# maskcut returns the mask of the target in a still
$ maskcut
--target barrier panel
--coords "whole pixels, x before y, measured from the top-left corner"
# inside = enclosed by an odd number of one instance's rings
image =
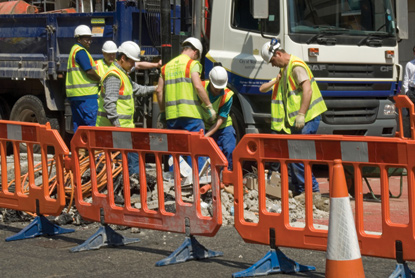
[[[244,136],[235,149],[233,154],[234,168],[233,172],[223,171],[223,183],[234,185],[235,199],[234,207],[235,219],[235,227],[245,242],[276,246],[318,250],[326,250],[327,244],[327,230],[315,228],[313,221],[312,166],[317,163],[323,163],[328,165],[330,186],[331,188],[333,162],[336,158],[353,168],[355,188],[355,222],[362,255],[390,258],[399,258],[411,261],[415,260],[414,202],[415,198],[413,171],[415,162],[412,158],[415,154],[415,141],[398,138],[391,138],[352,136],[320,135],[287,135],[249,134]],[[380,171],[381,183],[381,222],[382,234],[367,233],[364,229],[363,216],[362,171],[363,167],[378,167]],[[304,163],[305,183],[305,227],[299,228],[290,224],[289,215],[289,196],[288,167],[290,163]],[[389,187],[388,172],[389,168],[405,168],[408,174],[408,211],[402,213],[409,215],[409,223],[393,223],[390,218]],[[247,222],[244,217],[243,166],[243,161],[255,161],[258,167],[259,221],[255,223]],[[265,172],[266,164],[272,162],[279,162],[281,166],[281,213],[276,213],[268,211],[265,205],[265,189],[266,181]]]
[[[31,224],[15,236],[6,239],[7,241],[32,237],[39,235],[46,234],[50,235],[67,232],[72,232],[73,230],[62,229],[50,223],[42,214],[56,215],[60,215],[65,205],[65,198],[63,178],[64,161],[65,157],[69,155],[69,151],[59,134],[57,130],[51,129],[50,124],[42,125],[31,123],[4,121],[0,120],[0,141],[1,175],[0,207],[35,213],[39,216]],[[49,182],[49,177],[50,159],[54,159],[56,180],[51,190]],[[40,152],[40,157],[41,175],[36,171],[34,157],[37,156],[35,152]],[[9,166],[7,157],[8,151],[12,153],[13,159],[13,163]],[[21,161],[27,159],[27,169],[23,170]]]
[[[398,96],[394,96],[395,106],[398,111],[398,115],[399,119],[398,124],[399,124],[398,128],[399,130],[396,135],[398,137],[403,138],[405,137],[404,132],[405,126],[404,126],[403,113],[402,109],[404,108],[407,109],[407,112],[409,116],[409,123],[410,138],[415,141],[415,113],[414,106],[411,100],[405,95],[396,95]]]
[[[92,190],[92,197],[85,196],[79,186],[84,175],[80,172],[79,156],[74,155],[71,167],[74,173],[74,180],[76,187],[76,206],[81,216],[86,220],[105,223],[180,233],[184,233],[191,236],[195,235],[214,236],[222,224],[219,171],[228,165],[226,159],[213,139],[204,137],[203,133],[194,133],[183,131],[152,129],[137,129],[110,127],[79,127],[71,142],[71,149],[74,154],[84,149],[89,156],[90,164],[90,179]],[[200,166],[197,162],[201,157],[209,157],[212,166],[210,170],[212,190],[212,216],[206,216],[201,214],[200,186],[198,176]],[[169,200],[169,209],[166,204],[163,172],[164,160],[173,157],[173,175],[171,180],[174,184],[175,194],[175,200]],[[132,186],[128,166],[129,161],[133,155],[138,156],[139,174],[139,190],[140,206],[138,207],[131,199]],[[184,200],[182,187],[184,166],[182,157],[190,157],[193,165],[192,180],[190,201]],[[149,184],[148,175],[141,174],[148,172],[150,163],[155,165],[156,181],[154,189],[157,195],[156,208],[150,208],[149,197],[147,190]],[[124,201],[120,204],[116,202],[116,181],[113,177],[112,169],[117,162],[122,164],[123,193]],[[108,177],[106,187],[100,188],[97,183],[97,175],[101,175],[102,171]],[[104,168],[98,170],[97,162],[104,158]],[[90,248],[84,247],[72,251],[82,251]]]

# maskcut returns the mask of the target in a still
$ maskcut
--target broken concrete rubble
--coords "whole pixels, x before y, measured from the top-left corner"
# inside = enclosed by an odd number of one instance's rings
[[[244,209],[244,216],[245,221],[255,223],[259,221],[258,215],[259,209],[258,186],[257,177],[252,173],[244,176],[245,192],[243,201]],[[278,174],[267,180],[265,206],[268,212],[273,213],[281,213],[281,186]],[[151,210],[159,210],[159,205],[157,187],[157,178],[156,169],[154,164],[146,164],[147,196],[147,207]],[[231,188],[221,189],[222,219],[223,225],[234,225],[234,198]],[[167,212],[175,212],[176,208],[176,193],[173,176],[170,174],[163,174],[164,205]],[[305,218],[304,199],[300,195],[293,198],[291,193],[289,196],[289,211],[290,223]],[[59,216],[53,219],[59,225],[69,224],[84,225],[90,223],[81,219],[74,205],[71,208],[67,209]],[[315,219],[322,218],[328,218],[329,204],[329,199],[318,195],[313,196],[313,197],[313,214]],[[131,198],[131,206],[138,209],[142,207],[140,196],[140,180],[138,175],[134,175],[130,177]],[[0,221],[6,222],[18,219],[21,221],[28,221],[31,217],[23,212],[16,212],[6,209],[0,209],[1,213]],[[212,196],[210,190],[200,198],[202,215],[207,216],[212,216]],[[193,184],[187,184],[188,180],[184,179],[181,191],[183,203],[194,203],[193,188]],[[115,196],[123,197],[123,190],[119,190]],[[115,203],[122,206],[124,203],[124,198]],[[90,197],[83,200],[87,202],[92,202]],[[116,179],[123,186],[122,178]],[[104,191],[101,193],[105,194],[108,192]],[[88,179],[84,174],[83,178]]]

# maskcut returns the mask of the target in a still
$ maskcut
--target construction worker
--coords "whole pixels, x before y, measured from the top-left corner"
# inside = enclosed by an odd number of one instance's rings
[[[212,124],[209,120],[209,114],[203,111],[203,116],[205,127],[207,131],[205,135],[207,137],[212,137],[228,160],[228,169],[233,170],[232,155],[236,145],[236,132],[232,125],[232,120],[229,114],[232,105],[234,92],[227,88],[226,88],[228,80],[227,70],[220,66],[216,66],[209,72],[209,81],[202,81],[213,107],[217,114],[217,120]]]
[[[142,86],[132,81],[128,74],[139,60],[140,54],[140,49],[138,45],[131,41],[126,41],[120,45],[115,62],[109,68],[102,79],[102,85],[98,101],[98,113],[96,126],[112,126],[130,128],[134,128],[134,111],[135,107],[134,96],[144,96],[152,94],[156,90],[156,86]],[[134,174],[138,174],[138,154],[133,152],[128,154],[128,164],[130,176]]]
[[[212,123],[216,118],[216,113],[213,108],[205,89],[201,82],[200,75],[202,71],[202,66],[199,61],[203,51],[203,47],[199,39],[191,37],[185,40],[182,44],[182,50],[181,54],[173,59],[161,68],[161,75],[158,82],[157,98],[160,110],[160,114],[158,120],[158,126],[165,126],[169,129],[173,129],[193,131],[197,132],[205,129],[202,117],[202,108],[200,100],[204,103],[209,115],[209,119]],[[199,157],[198,162],[200,169],[205,162],[205,158]],[[192,165],[190,156],[185,158],[189,165]]]
[[[112,41],[109,40],[104,43],[102,48],[103,58],[96,61],[95,62],[97,66],[97,70],[98,74],[102,77],[106,73],[108,69],[115,60],[117,51],[118,51],[117,45]]]
[[[66,83],[66,95],[71,104],[73,127],[74,133],[80,125],[95,126],[98,106],[97,103],[99,83],[101,77],[97,74],[95,62],[88,51],[92,41],[92,36],[91,29],[85,25],[79,25],[75,30],[74,35],[76,42],[70,52],[67,66]]]
[[[202,109],[200,100],[204,103],[209,115],[209,119],[213,122],[216,117],[216,113],[201,82],[200,75],[202,70],[202,66],[198,60],[203,52],[203,48],[201,42],[196,38],[190,37],[185,40],[182,45],[182,53],[178,56],[162,67],[158,84],[157,97],[161,113],[161,120],[166,120],[167,129],[178,129],[192,131],[204,130],[204,124],[202,118]]]
[[[261,85],[260,90],[262,93],[269,91],[272,87],[271,116],[271,125],[272,133],[301,134],[316,134],[321,119],[320,115],[327,110],[326,106],[316,82],[310,69],[304,61],[280,48],[280,42],[274,38],[272,41],[264,44],[262,48],[261,55],[266,63],[271,63],[273,67],[277,67],[281,69],[277,77],[268,82]],[[292,185],[294,188],[294,195],[298,195],[304,192],[304,165],[300,163],[292,163],[290,168]],[[319,192],[319,186],[317,180],[312,176],[313,192]],[[271,170],[275,170],[276,163],[271,164]]]

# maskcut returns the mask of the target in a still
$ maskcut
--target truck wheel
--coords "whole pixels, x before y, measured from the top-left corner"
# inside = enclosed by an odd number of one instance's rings
[[[233,106],[231,108],[230,114],[232,121],[232,123],[236,133],[236,141],[239,142],[239,141],[243,136],[245,133],[243,126],[243,116],[239,109]]]
[[[27,122],[34,123],[38,123],[43,125],[49,122],[52,129],[57,129],[59,132],[59,124],[58,119],[54,118],[47,118],[45,110],[44,105],[41,100],[37,97],[32,95],[26,95],[17,100],[17,101],[12,108],[10,115],[10,120],[13,121]],[[20,152],[27,152],[27,148],[25,144],[20,144]],[[34,152],[40,152],[40,146],[34,145]]]

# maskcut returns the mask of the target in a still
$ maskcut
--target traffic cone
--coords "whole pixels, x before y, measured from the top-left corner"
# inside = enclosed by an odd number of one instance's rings
[[[343,166],[341,160],[334,160],[335,164],[333,170],[333,183],[330,194],[330,209],[329,222],[328,237],[326,257],[326,277],[365,277],[356,231],[347,188]]]

